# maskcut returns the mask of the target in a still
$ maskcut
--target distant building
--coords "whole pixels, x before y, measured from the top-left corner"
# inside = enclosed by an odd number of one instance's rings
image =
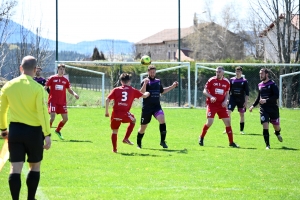
[[[242,59],[244,55],[244,46],[243,39],[236,34],[225,29],[221,26],[212,22],[210,23],[202,23],[186,28],[181,28],[181,38],[180,49],[181,61],[202,60],[210,61],[228,58],[238,59]],[[152,60],[160,60],[177,61],[178,57],[178,28],[166,29],[140,41],[135,44],[137,55],[142,55],[146,54],[151,56]]]
[[[263,38],[264,46],[264,61],[267,62],[273,62],[278,63],[279,61],[278,48],[277,35],[276,24],[274,20],[260,35],[260,37]],[[298,49],[299,37],[299,16],[298,14],[294,14],[293,16],[292,14],[291,25],[291,40],[290,38],[291,46],[291,60],[294,60]],[[285,17],[284,13],[279,16],[280,23],[280,27],[283,27],[283,20]],[[285,38],[286,42],[288,39],[288,35],[286,30],[286,34]]]

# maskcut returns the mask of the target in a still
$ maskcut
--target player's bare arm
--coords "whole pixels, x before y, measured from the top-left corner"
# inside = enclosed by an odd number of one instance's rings
[[[207,90],[208,89],[204,88],[203,93],[206,97],[210,98],[211,103],[214,103],[216,101],[216,97],[212,96]]]
[[[143,93],[147,92],[146,91],[146,87],[150,80],[147,78],[146,78],[143,80],[143,84],[141,89],[139,90]]]
[[[142,98],[146,98],[150,96],[150,93],[149,92],[145,92],[142,97]]]
[[[173,84],[171,86],[164,88],[164,92],[161,94],[164,94],[170,91],[178,86],[178,82],[177,81],[173,82]]]
[[[70,88],[68,88],[68,92],[72,95],[77,99],[79,99],[79,95],[77,95],[77,93]]]
[[[108,111],[110,99],[108,98],[106,99],[105,110],[105,117],[109,117],[109,111]]]
[[[229,97],[229,93],[227,90],[224,101],[222,103],[222,107],[226,107],[227,105],[227,104]]]
[[[51,140],[50,136],[45,136],[45,140],[44,138],[45,142],[44,149],[48,150],[49,148],[50,150],[51,144]]]

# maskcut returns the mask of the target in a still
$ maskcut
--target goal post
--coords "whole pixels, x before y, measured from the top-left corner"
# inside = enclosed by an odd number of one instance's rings
[[[205,83],[210,77],[210,75],[215,76],[210,72],[207,71],[214,70],[218,66],[222,66],[226,69],[225,73],[228,74],[235,75],[234,71],[236,66],[240,66],[243,67],[243,73],[247,78],[250,92],[249,97],[248,103],[253,103],[257,97],[258,93],[258,85],[261,81],[260,79],[259,72],[261,68],[265,68],[269,70],[269,78],[275,82],[278,86],[279,92],[278,105],[279,107],[296,108],[300,108],[300,75],[298,72],[300,69],[300,64],[274,63],[195,63],[195,86],[194,103],[197,107],[197,102],[200,102],[201,106],[205,106],[204,97],[200,97],[201,94],[197,94],[197,88],[204,87]],[[202,69],[201,68],[205,69],[200,72],[203,74],[199,75],[198,69]],[[284,78],[291,76],[291,78]]]
[[[279,84],[280,89],[279,92],[279,107],[282,108],[282,101],[283,103],[282,99],[283,95],[282,94],[283,83],[282,85],[282,78],[289,76],[291,76],[295,75],[300,74],[300,72],[293,72],[295,73],[291,73],[280,75]]]
[[[156,73],[160,73],[161,72],[173,70],[182,68],[187,67],[188,71],[188,101],[188,108],[192,107],[191,106],[191,83],[190,78],[191,80],[190,73],[190,63],[188,62],[172,62],[172,64],[176,63],[177,64],[182,64],[177,66],[176,66],[163,69],[157,70],[156,69]],[[140,82],[142,82],[144,76],[148,74],[147,72],[145,73],[141,73],[140,76]],[[151,63],[154,64],[156,64],[156,62]],[[181,87],[181,84],[179,84],[179,87]]]
[[[127,73],[131,74],[131,85],[139,90],[140,84],[140,74],[146,74],[148,67],[138,62],[118,62],[96,61],[56,61],[55,64],[64,64],[68,70],[66,72],[70,79],[72,85],[76,88],[87,90],[94,90],[102,92],[102,98],[95,100],[95,96],[87,101],[89,103],[79,102],[84,105],[100,105],[105,106],[105,97],[111,90],[119,85],[119,77],[121,73]],[[171,91],[164,95],[161,102],[163,107],[172,107],[177,106],[177,99],[182,97],[183,101],[179,101],[181,105],[190,107],[191,103],[190,65],[190,62],[152,62],[156,67],[158,73],[162,73],[163,78],[161,83],[164,85],[169,85],[171,81],[177,80],[179,75],[180,75],[178,82],[183,83],[179,90]],[[139,106],[141,102],[137,101],[134,105]],[[187,68],[181,71],[175,71],[181,68]],[[56,67],[52,70],[57,74]],[[75,104],[75,102],[70,102],[70,105]],[[174,71],[166,72],[170,70]]]

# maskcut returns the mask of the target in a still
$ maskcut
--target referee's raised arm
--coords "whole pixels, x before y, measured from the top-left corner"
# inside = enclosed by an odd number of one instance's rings
[[[8,138],[10,156],[11,168],[8,182],[12,199],[19,199],[21,180],[21,171],[26,157],[29,164],[29,170],[27,178],[28,195],[28,199],[35,199],[35,195],[40,177],[40,165],[43,158],[43,150],[51,147],[49,116],[47,110],[45,93],[43,87],[32,78],[35,76],[37,65],[37,60],[32,56],[25,56],[22,61],[20,68],[21,74],[20,76],[9,81],[5,84],[1,90],[0,97],[0,127],[2,135],[6,135]],[[7,118],[8,108],[10,111],[10,117],[9,124],[8,126]]]

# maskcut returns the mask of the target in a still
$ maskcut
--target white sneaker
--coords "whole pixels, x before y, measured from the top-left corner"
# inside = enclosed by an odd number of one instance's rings
[[[269,150],[270,148],[270,146],[266,146],[266,150]]]
[[[246,134],[242,131],[240,131],[240,134]]]
[[[224,129],[223,134],[226,134],[226,130],[225,131]]]

